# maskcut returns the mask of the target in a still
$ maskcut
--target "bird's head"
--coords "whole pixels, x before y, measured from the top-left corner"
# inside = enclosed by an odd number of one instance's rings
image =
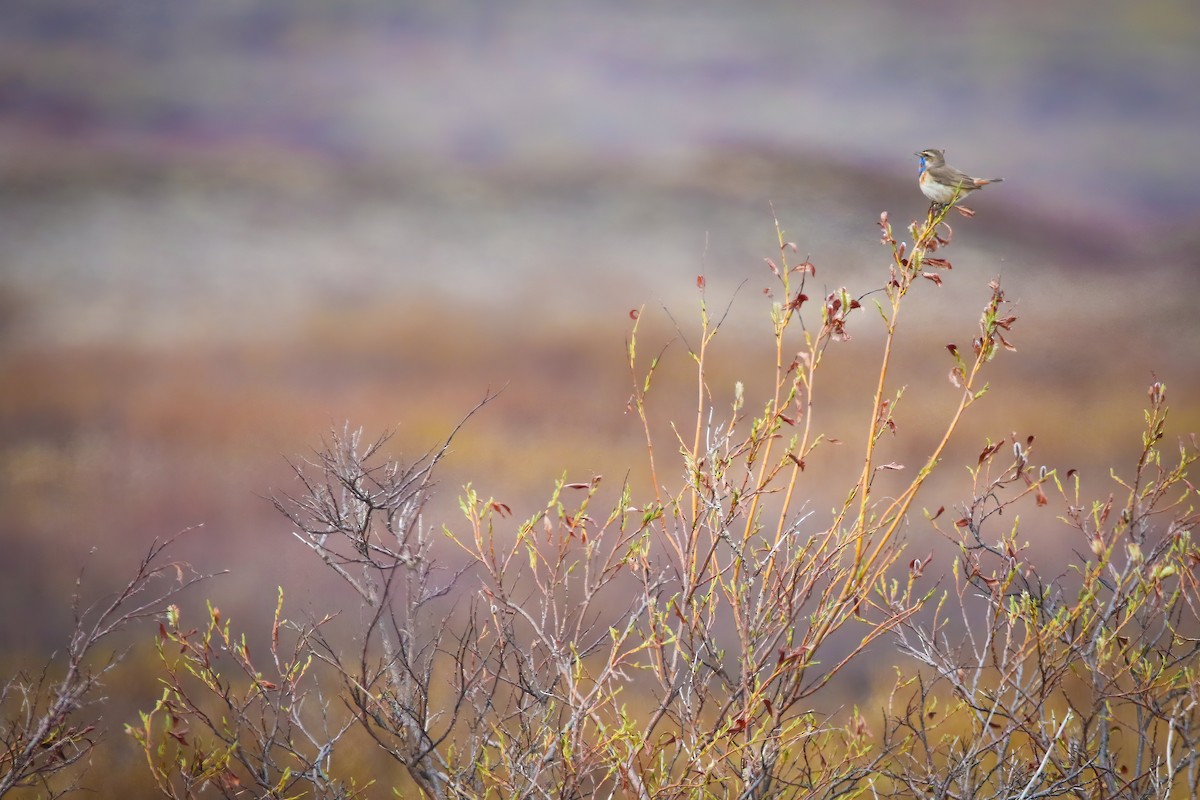
[[[914,154],[920,159],[920,170],[923,172],[926,168],[943,166],[945,163],[944,154],[944,150],[932,149],[933,148],[920,151]]]

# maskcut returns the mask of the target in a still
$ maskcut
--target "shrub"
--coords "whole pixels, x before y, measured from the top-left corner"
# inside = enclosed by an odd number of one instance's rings
[[[169,604],[157,633],[162,685],[158,702],[128,727],[160,792],[167,797],[227,796],[344,798],[417,792],[429,798],[919,797],[923,798],[1190,797],[1198,790],[1196,566],[1189,469],[1197,457],[1195,442],[1184,442],[1173,465],[1162,456],[1167,410],[1164,387],[1152,385],[1142,453],[1133,472],[1106,501],[1083,501],[1077,475],[1033,465],[1033,438],[988,443],[970,469],[972,494],[960,509],[924,514],[956,550],[951,585],[941,589],[927,572],[932,557],[904,553],[918,495],[945,458],[966,411],[985,395],[988,366],[1010,343],[1016,320],[997,281],[990,283],[972,345],[949,345],[949,389],[956,398],[927,454],[910,470],[880,457],[882,439],[898,435],[895,351],[909,292],[943,284],[953,207],[933,209],[899,242],[885,214],[879,224],[889,262],[877,288],[857,296],[844,288],[809,298],[816,271],[776,225],[779,255],[765,262],[771,274],[771,376],[764,394],[716,384],[714,361],[726,314],[711,310],[701,277],[698,330],[678,332],[694,370],[694,420],[664,427],[657,408],[664,351],[646,358],[641,310],[635,311],[626,353],[634,384],[628,407],[644,431],[649,483],[627,479],[612,492],[599,476],[557,483],[543,509],[519,522],[505,503],[466,487],[458,523],[435,525],[424,518],[435,470],[457,434],[409,464],[383,455],[388,434],[371,440],[349,426],[332,432],[313,457],[294,463],[295,490],[273,498],[300,542],[351,591],[358,608],[349,636],[336,630],[332,613],[302,624],[287,619],[281,590],[269,644],[254,648],[213,605],[198,628]],[[871,306],[883,321],[883,342],[857,462],[828,513],[811,508],[806,485],[833,439],[821,432],[816,397],[830,394],[825,366]],[[1034,568],[1018,509],[1053,505],[1077,540],[1076,559],[1048,580]],[[881,704],[839,708],[838,679],[890,649],[898,654],[896,682]],[[161,611],[166,594],[138,612]]]

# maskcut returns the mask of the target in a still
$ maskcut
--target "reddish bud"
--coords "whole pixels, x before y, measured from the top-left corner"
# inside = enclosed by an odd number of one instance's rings
[[[1165,388],[1163,382],[1155,380],[1150,386],[1148,392],[1148,396],[1152,404],[1156,406],[1160,405],[1163,401],[1165,394]]]

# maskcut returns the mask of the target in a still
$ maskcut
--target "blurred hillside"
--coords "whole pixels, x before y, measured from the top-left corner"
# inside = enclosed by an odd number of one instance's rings
[[[912,463],[937,439],[936,416],[953,399],[944,344],[969,341],[995,275],[1017,303],[1016,353],[998,363],[993,392],[925,506],[954,505],[962,471],[987,437],[1034,433],[1046,464],[1085,469],[1087,491],[1105,493],[1108,471],[1137,447],[1144,387],[1154,373],[1170,387],[1177,435],[1198,428],[1200,215],[1200,9],[1193,1],[965,4],[932,1],[889,4],[544,2],[217,2],[181,4],[16,1],[0,9],[0,500],[0,601],[11,610],[0,629],[8,653],[45,651],[59,642],[73,577],[94,546],[93,577],[121,567],[152,538],[203,522],[188,551],[203,569],[236,568],[214,591],[245,617],[267,609],[280,582],[314,605],[327,590],[263,496],[289,483],[284,457],[308,452],[332,424],[396,429],[395,450],[415,456],[436,443],[489,388],[505,390],[456,441],[431,524],[455,523],[457,489],[466,481],[512,505],[519,519],[536,511],[559,475],[644,478],[642,435],[624,408],[631,384],[623,353],[631,309],[645,305],[643,346],[648,352],[695,326],[696,276],[704,273],[711,307],[734,301],[720,350],[729,382],[711,389],[722,404],[740,379],[752,401],[771,363],[764,257],[777,258],[772,214],[817,268],[813,298],[844,285],[856,296],[882,284],[886,262],[875,222],[885,209],[899,227],[924,212],[913,150],[944,146],[953,165],[1007,181],[973,200],[977,218],[955,220],[954,270],[913,299],[897,383],[908,384],[894,458]],[[852,450],[864,424],[880,333],[877,318],[863,314],[832,368],[844,406],[817,409],[822,424]],[[687,416],[693,394],[683,342],[674,342],[660,389],[665,414]],[[833,450],[806,490],[822,512],[849,462]]]

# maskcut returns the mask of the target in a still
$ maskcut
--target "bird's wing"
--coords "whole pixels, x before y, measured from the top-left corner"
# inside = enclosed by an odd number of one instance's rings
[[[953,186],[960,186],[964,188],[977,188],[977,180],[958,169],[948,166],[942,166],[928,169],[930,175],[940,183]]]

